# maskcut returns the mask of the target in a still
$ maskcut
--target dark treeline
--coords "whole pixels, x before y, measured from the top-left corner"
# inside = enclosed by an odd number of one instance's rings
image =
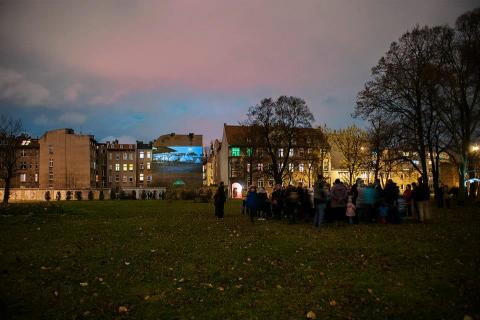
[[[439,164],[442,154],[448,155],[458,166],[460,197],[465,196],[465,179],[473,177],[474,172],[471,166],[474,155],[471,148],[479,139],[480,105],[480,7],[458,17],[454,26],[417,26],[400,37],[398,41],[392,43],[389,49],[372,69],[371,79],[366,83],[364,88],[358,95],[354,116],[363,118],[370,123],[370,133],[371,145],[379,151],[388,149],[402,151],[390,156],[390,161],[409,161],[426,181],[430,170],[433,180],[432,182],[436,196],[440,191],[439,172]],[[471,184],[471,188],[475,188],[475,184]],[[471,190],[471,194],[475,194],[475,190]]]

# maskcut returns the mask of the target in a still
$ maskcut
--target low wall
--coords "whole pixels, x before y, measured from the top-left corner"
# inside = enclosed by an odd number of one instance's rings
[[[81,190],[82,194],[82,200],[88,200],[88,195],[89,191],[93,191],[94,200],[99,200],[100,195],[100,191],[104,190],[103,191],[105,201],[106,200],[110,199],[110,189],[51,189],[33,188],[14,188],[10,190],[10,201],[45,201],[45,193],[50,190],[50,195],[51,201],[55,201],[57,196],[57,192],[60,192],[61,200],[66,200],[67,192],[70,191],[71,193],[71,200],[76,200],[76,192]],[[0,189],[0,199],[3,199],[4,193],[4,189]]]

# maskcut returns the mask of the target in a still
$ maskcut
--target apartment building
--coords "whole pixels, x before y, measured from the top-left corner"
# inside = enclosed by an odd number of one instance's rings
[[[136,186],[136,144],[122,144],[116,140],[111,142],[109,141],[106,142],[107,168],[107,187],[118,191],[119,190],[127,188],[135,188]]]
[[[73,129],[60,129],[48,131],[38,140],[39,146],[39,188],[67,189],[71,188],[80,189],[95,188],[96,184],[96,142],[92,135],[76,134]]]
[[[137,166],[136,176],[137,182],[137,187],[143,188],[147,188],[153,185],[152,162],[152,151],[153,149],[152,142],[147,143],[143,143],[143,141],[137,141],[137,146],[136,144],[137,152],[136,150]]]

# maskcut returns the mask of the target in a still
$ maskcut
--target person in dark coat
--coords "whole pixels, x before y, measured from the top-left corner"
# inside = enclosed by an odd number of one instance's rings
[[[223,218],[224,216],[224,205],[226,201],[226,196],[224,184],[225,183],[221,182],[214,196],[215,214],[216,218]]]
[[[273,214],[274,218],[280,220],[281,218],[283,203],[282,188],[280,184],[277,184],[274,191],[272,192],[271,199]]]
[[[245,203],[247,212],[248,213],[250,217],[250,221],[253,222],[256,214],[257,205],[258,203],[256,187],[255,186],[251,186],[247,194]]]

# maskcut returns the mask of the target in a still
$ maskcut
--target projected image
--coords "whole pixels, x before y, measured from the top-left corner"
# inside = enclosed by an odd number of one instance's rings
[[[171,187],[185,187],[192,188],[202,186],[202,146],[161,146],[153,148],[152,163],[153,181],[160,186]]]

